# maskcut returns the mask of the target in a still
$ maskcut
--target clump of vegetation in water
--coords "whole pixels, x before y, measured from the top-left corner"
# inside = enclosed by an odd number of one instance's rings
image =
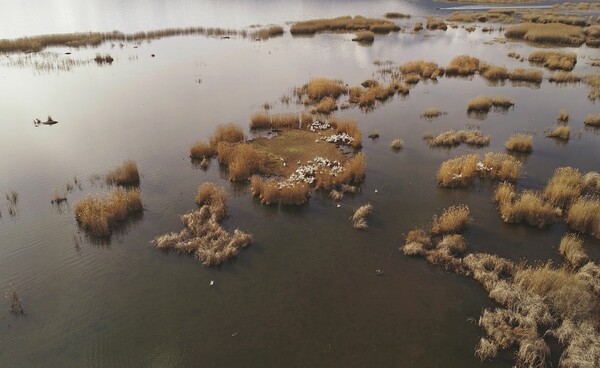
[[[324,31],[339,32],[370,31],[376,33],[387,33],[400,30],[393,22],[380,19],[367,18],[360,16],[351,17],[350,15],[341,17],[326,19],[317,19],[298,22],[292,24],[290,31],[292,35],[312,35],[318,32],[326,32]]]
[[[532,152],[533,148],[533,136],[529,134],[514,134],[509,138],[505,144],[505,146],[508,150],[518,152],[524,153],[528,153]]]
[[[450,63],[445,70],[446,74],[452,76],[467,76],[475,74],[479,70],[480,66],[480,59],[466,55],[461,55],[452,59]]]
[[[570,137],[570,127],[565,125],[559,125],[550,130],[545,135],[549,138],[553,138],[565,141],[568,141]]]
[[[439,30],[446,31],[448,27],[444,20],[440,18],[436,18],[430,17],[429,19],[428,17],[426,24],[426,28],[429,30]]]
[[[353,214],[350,219],[354,229],[365,229],[369,226],[366,220],[373,210],[373,206],[370,204],[365,204],[357,209]]]
[[[135,162],[131,160],[127,160],[121,165],[106,174],[106,179],[107,183],[111,184],[127,186],[132,186],[139,185],[140,179],[139,172],[137,166]]]
[[[431,120],[437,117],[447,114],[447,112],[441,110],[433,107],[432,107],[425,110],[421,113],[420,117],[429,120]]]
[[[533,63],[541,64],[545,67],[551,70],[555,70],[570,71],[574,68],[577,61],[577,54],[573,52],[549,51],[545,51],[539,50],[533,52],[529,55],[528,60]]]
[[[480,156],[476,154],[465,155],[443,162],[440,167],[437,174],[438,185],[445,187],[465,187],[470,185],[476,177],[487,178],[494,180],[501,180],[515,181],[520,174],[522,165],[518,160],[511,156],[503,153],[497,153],[487,152],[482,161]]]
[[[464,143],[470,146],[477,147],[481,147],[489,145],[490,141],[490,136],[485,136],[478,130],[458,130],[460,131],[448,130],[450,131],[443,132],[435,136],[426,136],[425,139],[430,147],[454,147]]]
[[[21,300],[17,293],[16,289],[11,285],[13,284],[9,284],[9,290],[5,293],[5,297],[9,304],[11,313],[15,315],[23,315],[24,313],[24,309],[23,309]]]
[[[600,127],[600,114],[592,115],[594,114],[588,114],[584,122],[585,124],[586,125],[596,127]]]
[[[215,152],[214,148],[208,143],[204,141],[197,141],[191,145],[190,150],[190,158],[198,160],[207,159],[214,156]]]
[[[358,42],[369,43],[373,42],[375,37],[375,33],[371,31],[360,31],[355,34],[355,37],[351,40]]]

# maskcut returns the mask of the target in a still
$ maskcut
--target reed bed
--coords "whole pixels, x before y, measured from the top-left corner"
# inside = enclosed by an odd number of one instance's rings
[[[399,67],[400,72],[405,75],[414,74],[418,75],[423,78],[430,79],[437,79],[437,77],[443,75],[444,71],[434,62],[430,62],[422,60],[418,60],[416,61],[410,61],[403,64]]]
[[[393,140],[392,141],[390,144],[391,149],[397,151],[402,149],[404,145],[403,139],[397,138]]]
[[[94,60],[98,65],[111,64],[114,62],[114,58],[109,54],[96,54]]]
[[[196,201],[201,206],[198,210],[192,211],[180,217],[185,228],[178,233],[172,232],[156,237],[151,243],[158,248],[164,250],[171,250],[187,254],[193,254],[206,267],[219,265],[229,259],[237,257],[240,249],[249,246],[253,240],[252,235],[236,229],[231,233],[223,228],[220,223],[227,213],[226,202],[226,195],[224,190],[211,183],[204,183],[199,187]]]
[[[387,33],[400,30],[393,22],[387,20],[367,18],[360,16],[351,17],[350,15],[341,17],[326,19],[316,19],[298,22],[291,25],[290,31],[292,35],[313,35],[318,32],[342,32],[371,31],[377,33]]]
[[[232,123],[222,124],[218,125],[217,129],[209,139],[209,143],[212,148],[216,149],[219,143],[228,143],[232,144],[245,141],[246,137],[245,133],[239,125]]]
[[[366,160],[365,156],[361,151],[353,157],[348,160],[344,165],[344,169],[341,174],[336,176],[334,184],[339,185],[344,189],[344,184],[357,184],[363,181],[366,174]]]
[[[414,32],[418,32],[422,30],[423,28],[423,23],[421,22],[416,22],[414,26],[413,25],[413,30]]]
[[[271,114],[271,120],[272,128],[280,129],[287,128],[292,129],[299,128],[301,123],[300,119],[306,119],[306,117],[301,117],[303,116],[296,113],[281,113],[279,114]]]
[[[325,114],[329,114],[338,109],[336,102],[333,98],[329,97],[324,97],[317,105],[314,110],[318,113]]]
[[[240,181],[248,179],[254,174],[267,173],[271,162],[271,158],[267,153],[262,151],[247,143],[240,143],[234,144],[222,142],[217,145],[216,151],[218,156],[219,162],[228,166],[229,172],[229,177],[231,181]]]
[[[562,15],[557,14],[554,12],[546,12],[533,11],[529,12],[526,12],[521,15],[521,22],[540,23],[546,24],[549,23],[559,23],[583,27],[587,25],[587,19],[581,17]]]
[[[480,170],[483,174],[483,176],[494,180],[507,181],[514,181],[519,177],[522,167],[522,163],[512,156],[504,153],[499,153],[487,152],[484,156]]]
[[[548,24],[524,23],[510,27],[510,28],[505,31],[506,38],[519,39],[538,43],[571,46],[579,46],[584,43],[586,38],[582,28],[577,26],[561,24]]]
[[[465,155],[443,162],[440,167],[436,176],[439,184],[444,187],[465,187],[471,184],[477,175],[478,165],[480,158],[478,154],[472,154],[470,155]]]
[[[307,96],[310,100],[318,102],[319,101],[326,97],[330,97],[336,100],[341,95],[347,93],[347,89],[342,81],[323,78],[314,78],[302,87],[295,89],[295,94],[300,97]]]
[[[279,26],[269,26],[271,27],[262,28],[258,30],[251,33],[252,38],[257,39],[261,39],[265,40],[271,38],[281,36],[285,33],[283,27]]]
[[[466,55],[461,55],[452,59],[449,65],[446,67],[445,72],[447,75],[454,76],[467,76],[475,74],[479,70],[480,66],[480,62],[477,58]]]
[[[353,138],[351,145],[354,148],[358,148],[362,147],[362,134],[359,128],[355,119],[351,118],[343,118],[335,117],[330,120],[330,125],[336,129],[337,133],[341,134],[345,133]]]
[[[530,69],[516,68],[510,73],[509,78],[511,81],[518,82],[527,82],[537,84],[541,83],[543,79],[543,72],[535,69]]]
[[[582,77],[577,74],[571,72],[567,72],[561,71],[552,75],[547,79],[551,82],[561,84],[573,83],[577,83],[581,81]]]
[[[441,18],[428,18],[426,24],[426,28],[429,30],[439,30],[446,31],[448,27],[444,20]]]
[[[570,167],[560,167],[555,170],[553,175],[548,182],[544,191],[544,198],[555,207],[568,208],[576,199],[580,197],[584,189],[584,185],[583,176],[578,169]]]
[[[272,127],[271,119],[270,115],[266,112],[258,112],[254,114],[253,114],[250,121],[250,129],[267,129]]]
[[[454,147],[464,143],[470,146],[481,147],[489,145],[490,141],[490,136],[485,136],[478,130],[460,130],[458,131],[450,130],[434,136],[427,137],[427,142],[430,147]]]
[[[284,205],[301,205],[307,202],[310,197],[310,188],[309,184],[302,182],[296,182],[292,184],[282,185],[282,182],[274,179],[266,180],[258,176],[253,176],[251,179],[251,193],[255,196],[259,197],[262,203],[268,205],[274,205],[280,203]]]
[[[557,120],[562,123],[567,123],[569,119],[569,114],[567,110],[565,109],[561,109],[558,114],[558,116]]]
[[[99,197],[87,196],[75,205],[74,209],[76,220],[83,230],[92,235],[100,237],[110,236],[113,230],[122,223],[130,216],[134,214],[142,211],[142,204],[140,191],[136,189],[128,189],[116,188],[104,197]]]
[[[504,182],[499,184],[494,197],[499,206],[499,210],[502,220],[507,223],[517,223],[526,222],[532,226],[543,228],[557,221],[558,214],[555,208],[550,204],[545,201],[542,194],[534,191],[525,191],[517,196],[511,183]]]
[[[365,204],[355,210],[353,214],[350,219],[354,228],[360,230],[368,228],[367,218],[373,211],[373,206],[370,204]]]
[[[507,68],[503,66],[498,66],[492,65],[485,63],[480,63],[479,72],[481,76],[487,79],[492,81],[505,80],[509,78],[510,74]]]
[[[588,258],[587,254],[583,251],[583,242],[577,234],[569,233],[563,236],[561,240],[559,248],[559,252],[568,263],[573,267],[577,269],[581,267],[588,262]]]
[[[134,186],[139,185],[140,181],[139,171],[135,162],[131,160],[128,160],[113,170],[106,174],[106,179],[107,183],[117,185],[130,186]]]
[[[510,137],[505,144],[505,146],[508,150],[517,152],[528,153],[532,152],[533,148],[533,136],[528,134],[515,134]]]
[[[360,42],[365,43],[371,43],[374,41],[375,37],[375,33],[371,31],[360,31],[356,33],[354,38],[352,38],[352,41]]]
[[[190,158],[200,160],[208,158],[214,156],[215,152],[214,148],[208,143],[204,141],[197,141],[191,145],[190,150]]]
[[[493,104],[493,98],[489,96],[477,96],[468,101],[467,112],[488,112],[491,108]]]
[[[565,125],[559,125],[552,129],[547,132],[546,135],[549,138],[553,138],[565,141],[568,141],[570,137],[570,127]]]
[[[588,172],[582,178],[585,189],[592,192],[600,193],[600,173],[596,172]]]
[[[577,54],[573,52],[547,51],[538,50],[531,53],[528,58],[529,62],[540,64],[547,68],[551,70],[555,70],[570,71],[574,68],[577,61]]]
[[[193,27],[187,28],[170,28],[144,32],[140,32],[128,34],[117,31],[109,32],[98,32],[55,34],[42,35],[12,39],[4,39],[0,40],[0,53],[27,52],[37,52],[49,47],[73,47],[75,48],[93,46],[92,47],[98,46],[105,42],[137,42],[149,41],[169,37],[189,35],[214,36],[235,36],[246,37],[248,31],[219,28]]]
[[[470,210],[468,206],[464,205],[460,205],[456,206],[452,206],[444,210],[440,216],[434,215],[432,219],[431,233],[435,235],[458,233],[466,227],[469,220]]]
[[[584,122],[584,124],[589,126],[596,127],[600,127],[600,114],[588,114]]]
[[[397,12],[386,12],[384,16],[389,19],[410,19],[411,17],[411,15]]]
[[[431,120],[440,116],[445,115],[448,113],[442,110],[432,107],[425,110],[421,113],[420,117],[429,120]]]
[[[580,197],[569,208],[565,221],[570,228],[581,233],[587,233],[597,238],[600,238],[600,199],[593,197]]]

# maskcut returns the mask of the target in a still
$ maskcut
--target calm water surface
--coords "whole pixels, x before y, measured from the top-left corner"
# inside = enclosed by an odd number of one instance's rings
[[[599,170],[600,134],[582,127],[586,114],[600,111],[587,97],[586,85],[559,87],[544,81],[538,88],[511,85],[491,86],[483,79],[441,78],[438,83],[419,83],[406,98],[396,97],[368,114],[352,108],[339,114],[357,118],[364,135],[377,128],[382,138],[363,142],[368,164],[366,180],[359,194],[345,197],[340,209],[323,193],[316,193],[307,205],[297,208],[262,207],[244,184],[232,184],[215,160],[205,173],[188,161],[188,148],[196,139],[206,139],[220,122],[238,122],[244,126],[265,101],[273,102],[277,111],[301,111],[302,106],[279,104],[279,98],[316,75],[337,78],[354,85],[373,76],[376,60],[433,60],[444,66],[455,56],[466,53],[511,68],[528,66],[505,56],[512,49],[526,56],[534,48],[522,43],[486,45],[482,42],[502,35],[451,29],[447,32],[399,33],[378,37],[370,48],[351,42],[351,35],[319,35],[307,38],[282,37],[263,42],[192,37],[171,38],[144,44],[72,50],[72,60],[87,61],[98,52],[109,52],[116,60],[109,68],[83,62],[69,71],[44,71],[14,65],[19,56],[0,56],[0,194],[13,189],[19,191],[18,216],[10,217],[0,196],[0,289],[15,285],[27,314],[22,319],[11,316],[5,303],[0,310],[0,367],[167,367],[210,366],[454,367],[511,366],[510,356],[482,363],[472,354],[482,332],[473,321],[491,302],[480,285],[399,253],[406,231],[427,224],[433,214],[452,204],[467,203],[472,209],[473,224],[466,233],[470,251],[495,253],[513,259],[559,259],[556,248],[566,227],[559,223],[545,231],[503,223],[490,200],[495,184],[487,182],[466,190],[439,190],[433,176],[442,161],[466,153],[503,152],[504,141],[517,130],[535,133],[534,152],[524,159],[524,176],[518,180],[518,189],[541,188],[556,166],[572,165],[584,171]],[[426,15],[442,4],[428,1],[329,2],[235,1],[111,1],[81,3],[74,1],[11,1],[0,15],[0,38],[51,32],[118,29],[124,31],[191,25],[241,27],[317,17],[356,14],[379,16],[388,10]],[[214,181],[228,190],[230,215],[223,226],[253,232],[256,242],[236,259],[217,268],[206,269],[191,257],[157,251],[148,243],[159,234],[182,229],[177,216],[193,209],[194,190],[204,181]],[[140,168],[144,214],[103,243],[84,238],[79,250],[72,241],[78,232],[71,206],[85,195],[109,190],[90,178],[113,168],[127,158],[135,160]],[[461,147],[451,150],[430,150],[421,139],[424,132],[463,128],[474,123],[493,139],[485,150]],[[516,102],[514,109],[504,113],[491,112],[485,120],[470,119],[465,112],[468,99],[480,94],[504,94]],[[543,131],[554,125],[559,108],[569,109],[572,139],[564,145],[545,138]],[[369,201],[376,208],[367,231],[352,231],[348,218],[354,209]],[[68,205],[58,209],[49,203],[54,190],[77,176],[83,186],[68,195]],[[576,72],[584,74],[594,70],[586,63],[597,51],[581,47]],[[423,110],[433,105],[449,113],[431,122],[418,118]],[[60,124],[35,128],[30,121],[51,114]],[[599,261],[600,242],[586,238],[586,250]],[[399,154],[389,150],[389,142],[397,137],[404,139],[405,147]],[[411,27],[416,18],[398,24]],[[384,277],[377,277],[374,269],[383,269]]]

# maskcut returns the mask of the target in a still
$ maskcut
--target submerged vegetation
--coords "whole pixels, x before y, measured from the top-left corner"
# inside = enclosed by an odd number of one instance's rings
[[[16,289],[11,285],[13,284],[9,284],[9,290],[5,292],[5,297],[10,306],[10,312],[14,315],[23,315],[24,313],[24,309],[23,309],[21,300],[17,293]]]

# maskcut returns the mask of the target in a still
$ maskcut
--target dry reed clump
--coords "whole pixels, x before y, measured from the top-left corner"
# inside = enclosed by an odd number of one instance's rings
[[[600,294],[600,266],[593,262],[588,262],[576,272],[576,277],[581,280],[588,284],[588,285],[596,294]]]
[[[582,79],[580,75],[570,72],[559,71],[548,78],[549,81],[555,83],[559,83],[563,84],[570,83],[577,83],[581,81]]]
[[[597,238],[600,238],[600,201],[598,198],[590,197],[581,197],[572,204],[567,213],[565,221],[570,228],[579,232],[590,234]]]
[[[585,80],[588,85],[590,89],[589,93],[588,94],[588,98],[593,101],[597,100],[595,99],[600,99],[600,73],[598,74],[590,75],[585,78]],[[599,122],[596,126],[600,126]]]
[[[411,17],[411,15],[397,12],[386,12],[384,16],[389,19],[401,19],[405,18],[410,19]]]
[[[338,109],[336,102],[333,98],[329,97],[324,97],[317,105],[315,108],[316,112],[323,114],[329,114],[334,111]]]
[[[543,196],[539,193],[531,191],[524,191],[517,198],[514,188],[511,184],[506,182],[499,184],[494,196],[494,201],[498,203],[501,217],[504,222],[509,223],[519,223],[524,221],[531,225],[539,228],[543,228],[555,222],[558,216],[556,209],[550,204],[544,201]]]
[[[569,140],[570,136],[570,129],[568,126],[564,125],[560,125],[547,132],[546,136],[549,138],[553,138],[563,140]]]
[[[354,228],[357,229],[366,229],[368,226],[366,219],[371,214],[373,210],[373,206],[370,204],[365,204],[358,208],[353,214],[350,219]]]
[[[544,197],[548,202],[557,207],[568,208],[571,203],[581,196],[584,189],[583,177],[579,170],[571,167],[560,167],[555,170],[544,191]]]
[[[23,315],[24,311],[20,297],[18,295],[16,290],[12,284],[9,284],[9,290],[5,292],[5,297],[8,302],[10,305],[10,310],[13,315]]]
[[[245,180],[254,174],[262,173],[266,173],[271,160],[268,154],[256,148],[250,144],[244,143],[233,144],[222,142],[217,145],[216,151],[220,163],[228,165],[230,180],[235,181]]]
[[[280,36],[284,34],[284,29],[280,26],[271,26],[269,27],[263,28],[251,33],[251,35],[253,38],[258,40],[263,39],[265,40],[274,37]]]
[[[497,81],[498,80],[504,80],[509,78],[509,73],[507,68],[503,66],[498,66],[492,65],[485,63],[480,63],[479,72],[481,76],[489,80]]]
[[[398,138],[395,138],[390,144],[390,146],[392,149],[397,151],[402,149],[404,144],[402,139]]]
[[[427,109],[421,113],[420,117],[429,120],[431,120],[437,117],[447,114],[447,112],[438,109],[433,107]]]
[[[351,158],[344,164],[342,173],[338,174],[335,178],[334,184],[341,185],[343,190],[345,184],[356,184],[362,182],[365,176],[366,172],[366,159],[364,153],[360,152]]]
[[[138,185],[140,181],[140,178],[137,166],[135,162],[130,160],[127,160],[121,165],[106,174],[106,179],[107,183],[111,184],[129,186]]]
[[[533,63],[543,64],[547,68],[551,70],[555,70],[570,71],[574,68],[577,61],[577,54],[573,52],[549,51],[543,51],[539,50],[533,52],[529,55],[528,60]]]
[[[479,155],[472,154],[470,155],[465,155],[443,162],[440,167],[437,174],[437,179],[440,186],[447,187],[465,187],[472,183],[472,182],[477,175],[477,169],[480,158]]]
[[[505,144],[505,147],[509,150],[518,152],[527,153],[531,152],[533,148],[533,136],[526,134],[515,134],[510,137]]]
[[[291,35],[312,35],[318,32],[328,31],[335,32],[353,32],[362,30],[375,32],[376,33],[387,33],[400,30],[395,24],[396,23],[387,20],[367,18],[360,16],[351,17],[350,15],[341,17],[326,19],[317,19],[298,22],[293,24],[290,29]]]
[[[574,46],[579,46],[585,42],[585,35],[581,27],[562,24],[546,24],[524,23],[510,27],[510,28],[505,31],[505,36],[508,38],[519,39],[540,43]]]
[[[522,167],[522,163],[512,156],[502,153],[487,152],[485,155],[480,169],[485,177],[486,177],[503,181],[515,181],[520,174]]]
[[[500,95],[497,95],[493,97],[492,101],[492,105],[497,108],[503,109],[507,109],[515,105],[514,104],[508,97]]]
[[[461,130],[457,131],[452,130],[441,133],[436,136],[431,135],[426,138],[430,147],[453,147],[464,143],[470,146],[481,147],[489,145],[490,140],[490,136],[485,136],[478,130]]]
[[[360,31],[356,33],[354,38],[352,38],[352,41],[367,43],[369,43],[373,42],[375,37],[375,33],[371,31]]]
[[[288,128],[299,128],[301,123],[300,119],[304,120],[308,119],[304,115],[300,115],[296,113],[282,113],[278,114],[272,114],[271,119],[272,127],[277,129]],[[312,121],[312,117],[310,120]]]
[[[97,64],[101,65],[105,64],[109,64],[109,65],[113,63],[114,59],[110,54],[103,54],[105,55],[100,54],[96,54],[94,60]]]
[[[592,115],[594,114],[588,114],[584,122],[585,125],[587,125],[595,127],[600,127],[600,114]]]
[[[266,112],[259,112],[252,115],[250,123],[250,129],[264,129],[271,128],[272,126],[271,119],[268,113]]]
[[[584,29],[584,32],[586,36],[586,45],[590,47],[600,47],[600,25],[596,24],[597,25],[592,25]]]
[[[168,233],[155,238],[152,243],[160,249],[167,250],[173,250],[188,254],[195,254],[196,258],[200,260],[204,266],[218,266],[226,260],[237,256],[240,248],[246,247],[252,243],[252,235],[236,229],[231,233],[222,228],[219,223],[223,219],[226,212],[225,194],[223,188],[218,188],[213,184],[205,183],[199,187],[197,200],[201,207],[180,217],[185,228],[178,233]]]
[[[454,76],[466,76],[475,74],[479,70],[480,66],[480,62],[477,58],[466,55],[462,55],[456,57],[451,60],[450,64],[446,67],[445,71],[447,75]]]
[[[413,29],[414,32],[418,32],[422,30],[423,28],[423,23],[421,22],[416,22],[413,28]]]
[[[199,160],[209,158],[214,156],[215,152],[214,148],[206,142],[202,141],[197,141],[191,145],[190,150],[190,158]]]
[[[138,212],[142,211],[142,204],[140,191],[136,189],[132,189],[128,190],[120,188],[116,188],[105,197],[97,197],[87,196],[74,206],[76,220],[85,231],[92,235],[101,237],[108,236],[112,233],[113,229],[126,220],[129,216]]]
[[[359,128],[355,119],[349,118],[341,118],[337,117],[330,120],[330,125],[335,128],[337,133],[342,134],[344,133],[354,138],[350,145],[354,148],[358,148],[362,147],[362,134]]]
[[[565,109],[561,109],[559,112],[558,117],[558,121],[564,123],[568,122],[569,118],[569,114],[567,110]]]
[[[583,242],[580,237],[575,234],[570,233],[563,236],[561,240],[559,248],[559,252],[570,265],[575,268],[578,269],[588,262],[588,258],[587,254],[583,251]]]
[[[209,142],[210,146],[216,149],[219,143],[231,143],[231,144],[245,141],[246,137],[241,127],[236,124],[232,123],[219,125],[213,135],[209,138]]]
[[[458,234],[451,234],[447,235],[444,235],[442,239],[436,247],[439,250],[443,250],[455,255],[459,255],[463,254],[466,250],[467,243],[465,239],[462,235]]]
[[[559,363],[561,367],[592,367],[597,366],[600,359],[600,334],[592,321],[575,322],[569,319],[563,321],[560,327],[552,332],[558,338],[559,342],[566,346]]]
[[[446,31],[448,27],[447,26],[443,19],[439,18],[428,18],[426,24],[426,28],[429,30],[441,30]]]
[[[439,65],[433,62],[429,62],[422,60],[416,61],[410,61],[403,64],[399,67],[401,73],[405,75],[414,74],[418,75],[423,78],[435,79],[439,76],[443,75],[444,71],[440,69]]]
[[[311,101],[320,101],[326,97],[330,97],[336,100],[341,95],[347,93],[347,89],[342,81],[323,78],[315,78],[310,80],[307,84],[295,90],[296,95],[300,97],[306,95]]]
[[[456,233],[461,231],[466,227],[469,220],[470,210],[468,206],[464,205],[458,205],[456,206],[452,206],[446,209],[440,216],[434,215],[432,219],[431,233],[435,235]]]
[[[493,101],[493,98],[489,96],[478,96],[476,97],[471,99],[468,103],[467,111],[470,112],[487,112],[491,109]]]
[[[535,69],[530,69],[516,68],[510,73],[509,78],[511,81],[518,82],[526,82],[538,84],[542,82],[543,78],[543,72]]]
[[[421,255],[419,256],[424,256],[426,251],[432,248],[433,243],[430,235],[422,229],[417,228],[417,229],[412,230],[407,234],[405,244],[401,249],[405,255],[412,256]]]
[[[301,205],[307,202],[310,196],[310,188],[309,184],[302,182],[295,182],[291,184],[286,183],[284,186],[282,182],[274,180],[265,180],[257,176],[253,176],[251,179],[251,191],[253,195],[259,197],[262,203],[268,205],[273,205],[279,203],[286,205]]]
[[[583,177],[583,183],[585,188],[590,191],[600,193],[600,173],[596,172],[587,172]]]
[[[343,191],[339,191],[334,189],[331,189],[329,196],[330,198],[336,201],[339,201],[343,199],[344,193]]]
[[[573,16],[559,15],[555,12],[546,12],[532,11],[530,12],[526,12],[521,15],[521,22],[544,23],[561,23],[570,25],[581,26],[586,26],[588,21],[584,18]]]

